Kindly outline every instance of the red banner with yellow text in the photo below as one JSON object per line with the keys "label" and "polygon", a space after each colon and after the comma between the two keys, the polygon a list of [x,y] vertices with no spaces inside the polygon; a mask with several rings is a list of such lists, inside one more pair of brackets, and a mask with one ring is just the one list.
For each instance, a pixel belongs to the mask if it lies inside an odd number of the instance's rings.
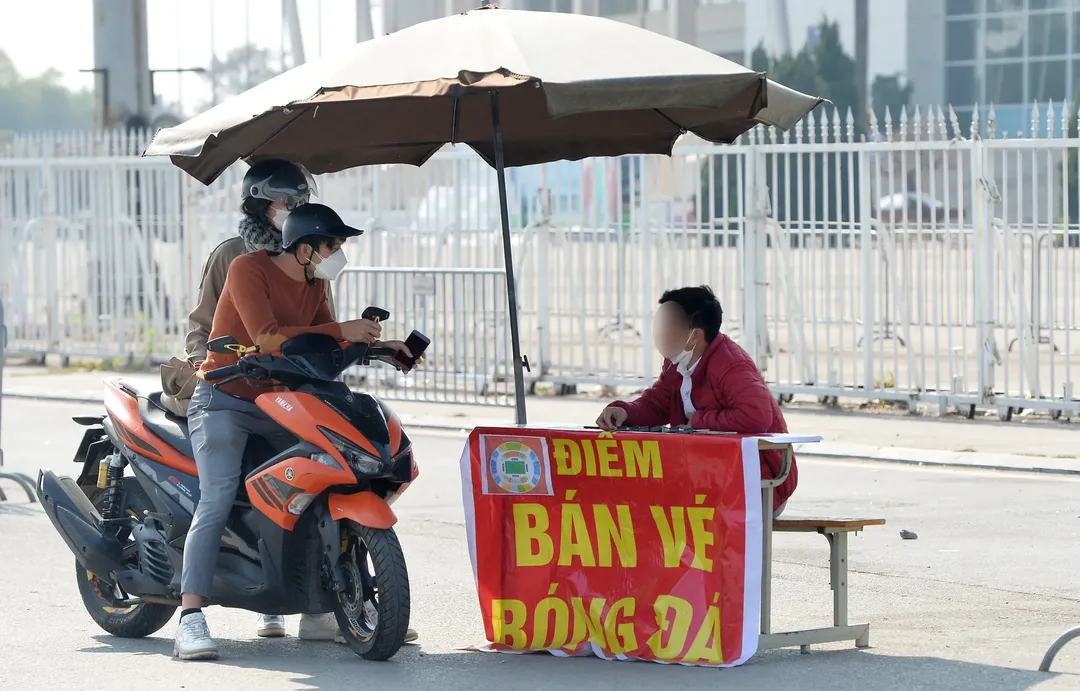
{"label": "red banner with yellow text", "polygon": [[462,455],[463,489],[469,544],[489,649],[503,651],[547,651],[557,655],[595,654],[606,659],[639,659],[673,663],[727,666],[741,664],[757,651],[762,548],[760,468],[756,439],[715,433],[604,433],[594,429],[475,428]]}

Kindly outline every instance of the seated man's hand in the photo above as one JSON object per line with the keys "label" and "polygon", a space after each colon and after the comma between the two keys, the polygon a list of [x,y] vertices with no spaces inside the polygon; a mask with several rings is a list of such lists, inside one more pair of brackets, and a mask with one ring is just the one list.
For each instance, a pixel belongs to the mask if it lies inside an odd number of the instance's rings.
{"label": "seated man's hand", "polygon": [[597,426],[606,431],[610,431],[618,427],[623,426],[628,417],[627,411],[621,407],[611,406],[607,406],[603,411],[596,421]]}

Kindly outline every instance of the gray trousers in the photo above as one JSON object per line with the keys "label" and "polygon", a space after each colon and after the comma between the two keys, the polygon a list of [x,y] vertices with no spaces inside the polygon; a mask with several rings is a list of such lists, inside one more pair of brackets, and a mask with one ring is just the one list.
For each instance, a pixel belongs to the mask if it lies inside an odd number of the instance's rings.
{"label": "gray trousers", "polygon": [[283,450],[295,442],[294,438],[254,404],[218,391],[200,380],[195,389],[188,410],[189,431],[199,478],[200,498],[185,542],[181,583],[181,592],[209,597],[221,539],[239,488],[243,456],[250,435],[263,437],[276,449]]}

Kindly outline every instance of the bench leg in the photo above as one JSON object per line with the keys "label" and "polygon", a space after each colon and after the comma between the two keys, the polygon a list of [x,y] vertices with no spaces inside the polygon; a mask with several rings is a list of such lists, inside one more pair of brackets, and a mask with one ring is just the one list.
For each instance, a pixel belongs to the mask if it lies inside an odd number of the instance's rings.
{"label": "bench leg", "polygon": [[[830,544],[830,585],[833,592],[834,627],[848,627],[848,580],[849,576],[848,559],[848,532],[838,532],[836,533],[827,533],[826,537]],[[869,647],[869,627],[866,627],[865,632],[854,641],[857,648]]]}
{"label": "bench leg", "polygon": [[771,633],[771,570],[772,550],[773,496],[772,488],[762,489],[763,525],[762,576],[761,591],[761,604],[760,633],[766,635]]}
{"label": "bench leg", "polygon": [[826,537],[830,544],[830,586],[833,592],[833,610],[834,626],[840,627],[848,625],[848,564],[847,533],[842,532],[838,533],[827,533]]}

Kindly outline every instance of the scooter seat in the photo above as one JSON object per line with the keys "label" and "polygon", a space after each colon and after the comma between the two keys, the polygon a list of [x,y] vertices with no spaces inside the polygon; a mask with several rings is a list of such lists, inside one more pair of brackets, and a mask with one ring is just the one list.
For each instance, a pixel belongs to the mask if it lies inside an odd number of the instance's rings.
{"label": "scooter seat", "polygon": [[148,429],[173,448],[188,458],[194,458],[191,444],[188,435],[187,421],[166,411],[160,402],[161,392],[154,392],[144,396],[140,393],[137,397],[139,412],[144,424]]}
{"label": "scooter seat", "polygon": [[[177,416],[166,410],[161,402],[161,391],[146,393],[126,382],[122,382],[123,387],[136,398],[140,415],[144,425],[163,441],[188,458],[194,460],[193,450],[188,436],[189,432],[187,420]],[[253,436],[248,439],[244,452],[242,463],[242,478],[251,472],[278,452],[264,439]],[[238,500],[247,501],[246,486],[241,481],[238,491]]]}

